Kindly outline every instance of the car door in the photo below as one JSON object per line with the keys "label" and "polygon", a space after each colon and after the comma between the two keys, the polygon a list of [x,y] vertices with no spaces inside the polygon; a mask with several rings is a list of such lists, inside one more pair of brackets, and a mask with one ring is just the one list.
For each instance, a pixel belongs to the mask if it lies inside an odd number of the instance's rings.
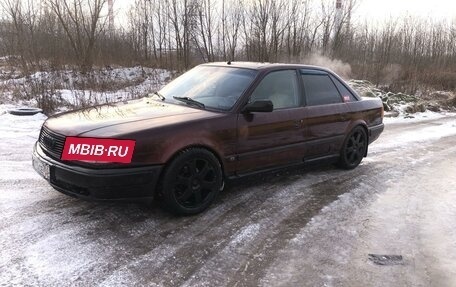
{"label": "car door", "polygon": [[318,70],[302,69],[300,73],[305,95],[304,124],[306,147],[306,159],[335,155],[339,153],[340,147],[344,140],[344,134],[349,124],[348,109],[347,105],[344,101],[329,74],[323,71]]}
{"label": "car door", "polygon": [[236,171],[240,175],[280,165],[285,165],[301,161],[304,154],[302,122],[302,100],[300,86],[297,71],[293,69],[285,70],[273,71],[266,75],[253,91],[248,102],[253,102],[257,100],[271,100],[274,106],[273,112],[259,113],[240,113],[238,116],[238,144],[237,148],[238,158]]}

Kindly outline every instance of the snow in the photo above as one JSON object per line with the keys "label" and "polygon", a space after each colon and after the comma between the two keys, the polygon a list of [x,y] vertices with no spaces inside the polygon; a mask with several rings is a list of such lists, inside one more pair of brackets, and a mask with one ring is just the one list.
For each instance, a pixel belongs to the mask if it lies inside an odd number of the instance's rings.
{"label": "snow", "polygon": [[[119,79],[119,81],[130,82],[141,80],[141,83],[124,88],[116,91],[96,92],[89,90],[61,89],[55,91],[60,94],[64,101],[74,106],[87,105],[91,105],[110,102],[127,100],[148,94],[158,90],[168,81],[171,76],[169,71],[158,69],[146,69],[138,67],[134,69],[131,68],[119,69],[112,71],[107,75],[103,75],[108,79]],[[113,73],[115,75],[109,75]]]}
{"label": "snow", "polygon": [[[453,121],[431,127],[424,128],[420,130],[420,132],[413,131],[405,132],[398,137],[396,137],[396,142],[393,144],[396,146],[402,146],[411,142],[420,142],[439,139],[445,137],[449,136],[456,135],[456,121]],[[390,145],[383,145],[383,149],[384,148]]]}
{"label": "snow", "polygon": [[[2,173],[0,178],[0,182],[6,180],[18,179],[39,178],[31,168],[31,152],[33,144],[37,140],[41,126],[47,117],[42,114],[38,114],[31,116],[15,116],[8,113],[7,111],[13,107],[12,105],[0,105],[0,132],[2,139],[0,142],[0,166],[2,166]],[[0,194],[1,198],[4,194]]]}
{"label": "snow", "polygon": [[231,245],[235,246],[239,244],[245,244],[247,240],[248,240],[255,237],[255,235],[259,233],[260,229],[260,225],[258,224],[254,224],[250,225],[241,230],[231,242]]}
{"label": "snow", "polygon": [[[0,87],[2,87],[3,93],[0,99],[4,102],[16,105],[33,107],[37,107],[37,101],[29,98],[31,94],[41,93],[45,92],[47,97],[52,96],[54,100],[59,103],[59,108],[56,112],[69,110],[74,108],[126,100],[141,97],[158,90],[172,78],[172,72],[162,69],[156,69],[137,66],[138,67],[105,68],[93,71],[87,74],[84,74],[70,70],[56,71],[40,71],[24,77],[5,77],[5,79],[0,79]],[[0,68],[0,72],[7,73]]]}
{"label": "snow", "polygon": [[70,89],[89,83],[96,83],[101,84],[114,81],[118,82],[133,83],[141,79],[153,78],[157,81],[161,82],[170,76],[170,72],[166,70],[150,68],[139,66],[134,67],[130,67],[108,68],[96,69],[86,74],[72,70],[46,71],[39,71],[27,76],[14,79],[6,80],[3,84],[7,83],[13,85],[23,85],[28,83],[31,81],[36,81],[40,83],[46,83],[65,88]]}
{"label": "snow", "polygon": [[[402,148],[389,156],[384,153],[379,156],[370,157],[357,168],[358,173],[365,174],[359,170],[371,168],[375,176],[352,177],[347,188],[345,182],[328,186],[328,189],[339,189],[341,193],[336,200],[327,205],[304,227],[291,239],[268,269],[262,285],[269,286],[273,282],[280,282],[282,286],[297,286],[303,280],[310,282],[320,282],[320,286],[351,286],[348,281],[360,286],[453,286],[456,273],[456,234],[454,226],[456,215],[456,195],[455,158],[447,158],[448,154],[455,154],[456,146],[450,144],[454,139],[456,123],[455,119],[450,119],[443,130],[448,131],[453,127],[452,136],[445,139],[449,148],[440,155],[433,148],[433,141],[439,137],[427,132],[423,133],[419,125],[412,134],[427,142],[408,149],[409,141],[401,141]],[[369,262],[366,256],[370,253],[393,255],[403,255],[405,265],[392,267],[378,267]],[[381,137],[376,147],[384,148],[384,144]],[[405,164],[415,161],[414,165]],[[316,277],[303,275],[308,273]]]}
{"label": "snow", "polygon": [[[380,139],[373,143],[369,148],[369,153],[376,153],[401,148],[408,145],[417,145],[421,143],[438,140],[442,138],[454,136],[456,135],[456,116],[454,113],[442,114],[427,112],[422,115],[417,115],[414,119],[407,118],[385,119],[385,129],[392,128],[397,129],[401,129],[401,133],[391,136],[385,131],[380,137]],[[407,128],[405,124],[412,123],[420,124],[421,128]],[[431,120],[436,120],[441,118],[441,121],[436,122]],[[370,160],[368,156],[367,160]]]}
{"label": "snow", "polygon": [[[263,247],[256,244],[278,235],[289,217],[305,210],[312,201],[310,190],[318,190],[319,185],[334,177],[333,184],[320,187],[323,194],[331,193],[333,185],[344,191],[326,204],[297,234],[283,244],[283,249],[265,274],[262,285],[276,285],[270,282],[290,282],[289,286],[297,286],[305,282],[323,282],[322,286],[333,286],[355,274],[345,274],[342,267],[352,264],[372,275],[379,271],[364,261],[366,253],[402,253],[409,264],[401,268],[415,268],[425,273],[413,253],[412,245],[420,235],[424,254],[436,262],[431,268],[442,270],[442,277],[436,286],[444,286],[448,277],[455,276],[456,263],[455,249],[456,235],[454,227],[456,200],[455,179],[447,183],[439,179],[452,177],[450,166],[456,165],[455,159],[433,158],[432,143],[437,140],[456,136],[456,114],[429,112],[414,114],[414,118],[385,118],[386,131],[370,148],[374,156],[367,158],[359,168],[384,173],[384,177],[371,179],[367,177],[354,178],[358,171],[354,171],[350,181],[337,182],[338,172],[331,170],[321,173],[300,175],[296,181],[277,183],[269,190],[261,190],[261,186],[252,188],[253,193],[240,195],[194,219],[177,219],[168,225],[183,223],[182,229],[164,236],[158,247],[151,246],[131,261],[124,262],[98,283],[103,286],[138,285],[154,286],[154,282],[143,282],[141,270],[146,270],[152,274],[167,274],[170,261],[178,255],[183,242],[190,246],[189,239],[202,250],[219,250],[201,262],[194,262],[202,266],[183,285],[192,286],[215,280],[225,284],[241,264],[245,264],[244,273],[249,267],[249,262],[255,259],[267,261],[262,250],[253,258],[245,251],[269,247],[267,242]],[[0,246],[9,246],[12,239],[23,242],[24,250],[0,249],[0,267],[13,266],[5,272],[0,272],[0,282],[15,285],[34,285],[23,280],[25,275],[40,279],[41,285],[46,285],[47,280],[54,282],[77,283],[82,270],[110,268],[115,253],[135,252],[110,245],[109,237],[94,239],[86,234],[90,231],[97,232],[98,220],[92,221],[95,226],[85,226],[87,217],[77,218],[71,213],[58,215],[59,206],[48,204],[42,214],[32,214],[20,223],[1,229]],[[46,116],[42,114],[30,116],[15,116],[7,113],[15,104],[0,104],[0,164],[2,171],[0,178],[0,214],[6,218],[14,218],[14,214],[28,204],[51,199],[57,201],[62,199],[31,167],[31,151]],[[127,98],[132,90],[144,92],[154,88],[153,78],[118,92],[91,93],[85,90],[82,99],[88,102]],[[396,170],[391,162],[383,163],[380,152],[400,149],[412,145],[425,157],[417,160],[415,153],[399,154],[397,161],[415,161],[414,171]],[[164,228],[152,217],[132,229],[124,228],[127,239],[150,236],[147,231]],[[219,224],[219,232],[227,237],[214,240],[211,246],[198,246],[207,240],[204,227]],[[260,208],[251,212],[247,219],[241,209],[228,213],[233,207],[252,202],[261,202]],[[60,89],[64,101],[75,104],[74,90]],[[412,188],[415,184],[412,173],[427,179],[419,189]],[[415,227],[417,221],[425,227],[410,234],[402,231]],[[11,260],[24,257],[23,266],[14,265]],[[303,275],[314,269],[318,281]],[[328,243],[325,249],[308,248],[322,242]],[[405,172],[411,178],[400,184]],[[292,281],[291,275],[309,281]],[[221,222],[219,216],[225,213],[231,214]],[[433,192],[423,194],[418,191],[424,188]],[[121,213],[112,222],[122,222]],[[165,81],[167,73],[160,73],[160,79]],[[263,194],[268,192],[274,194],[264,199]],[[68,223],[61,227],[62,216]],[[389,129],[401,131],[390,134]],[[386,285],[395,283],[386,279]],[[90,205],[81,207],[90,210]],[[307,256],[301,256],[304,249]],[[101,261],[106,265],[99,267]],[[259,199],[250,199],[256,195]],[[91,276],[97,276],[96,270]]]}
{"label": "snow", "polygon": [[407,115],[403,114],[403,113],[396,117],[385,117],[384,119],[384,123],[386,124],[403,123],[420,122],[428,120],[437,119],[447,117],[456,116],[456,113],[452,112],[434,112],[427,110],[426,112],[411,114],[412,115]]}

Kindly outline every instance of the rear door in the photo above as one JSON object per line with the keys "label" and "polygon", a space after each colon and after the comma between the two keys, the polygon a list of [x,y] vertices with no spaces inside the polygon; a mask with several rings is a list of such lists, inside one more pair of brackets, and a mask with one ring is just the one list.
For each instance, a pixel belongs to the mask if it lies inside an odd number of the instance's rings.
{"label": "rear door", "polygon": [[305,140],[307,149],[306,154],[306,159],[310,159],[338,154],[344,139],[345,132],[349,124],[348,108],[331,77],[328,73],[318,70],[302,69],[300,72],[305,97],[304,120],[304,126]]}
{"label": "rear door", "polygon": [[274,107],[273,112],[265,113],[240,113],[238,116],[238,150],[237,173],[240,175],[263,169],[267,169],[279,165],[285,165],[301,161],[304,154],[303,134],[302,125],[302,93],[297,71],[293,69],[285,70],[273,71],[266,75],[263,79],[257,86],[250,97],[249,102],[257,100],[272,100]]}

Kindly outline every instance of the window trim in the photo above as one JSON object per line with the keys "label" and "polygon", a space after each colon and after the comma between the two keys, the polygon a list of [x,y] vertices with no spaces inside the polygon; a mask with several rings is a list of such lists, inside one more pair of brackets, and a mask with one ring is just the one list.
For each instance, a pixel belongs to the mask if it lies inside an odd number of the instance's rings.
{"label": "window trim", "polygon": [[342,92],[340,90],[338,86],[335,82],[336,81],[340,83],[350,94],[351,98],[352,98],[355,100],[350,102],[355,102],[359,101],[358,96],[357,98],[347,85],[342,81],[336,78],[335,76],[331,75],[330,76],[330,77],[339,93],[342,98],[343,103],[346,103],[343,98]]}

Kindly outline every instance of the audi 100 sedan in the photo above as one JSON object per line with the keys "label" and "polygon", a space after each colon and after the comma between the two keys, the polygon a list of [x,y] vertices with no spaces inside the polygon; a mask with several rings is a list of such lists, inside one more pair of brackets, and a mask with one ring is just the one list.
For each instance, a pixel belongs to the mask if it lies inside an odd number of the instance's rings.
{"label": "audi 100 sedan", "polygon": [[226,180],[266,171],[324,160],[337,162],[342,169],[354,169],[367,154],[369,144],[376,140],[384,129],[382,102],[378,99],[362,99],[336,74],[324,68],[303,65],[229,62],[199,65],[171,82],[159,91],[141,99],[104,105],[63,113],[50,117],[43,125],[33,152],[33,166],[54,188],[63,193],[85,199],[110,200],[149,200],[159,195],[166,207],[178,214],[196,214],[206,209],[222,189]]}

